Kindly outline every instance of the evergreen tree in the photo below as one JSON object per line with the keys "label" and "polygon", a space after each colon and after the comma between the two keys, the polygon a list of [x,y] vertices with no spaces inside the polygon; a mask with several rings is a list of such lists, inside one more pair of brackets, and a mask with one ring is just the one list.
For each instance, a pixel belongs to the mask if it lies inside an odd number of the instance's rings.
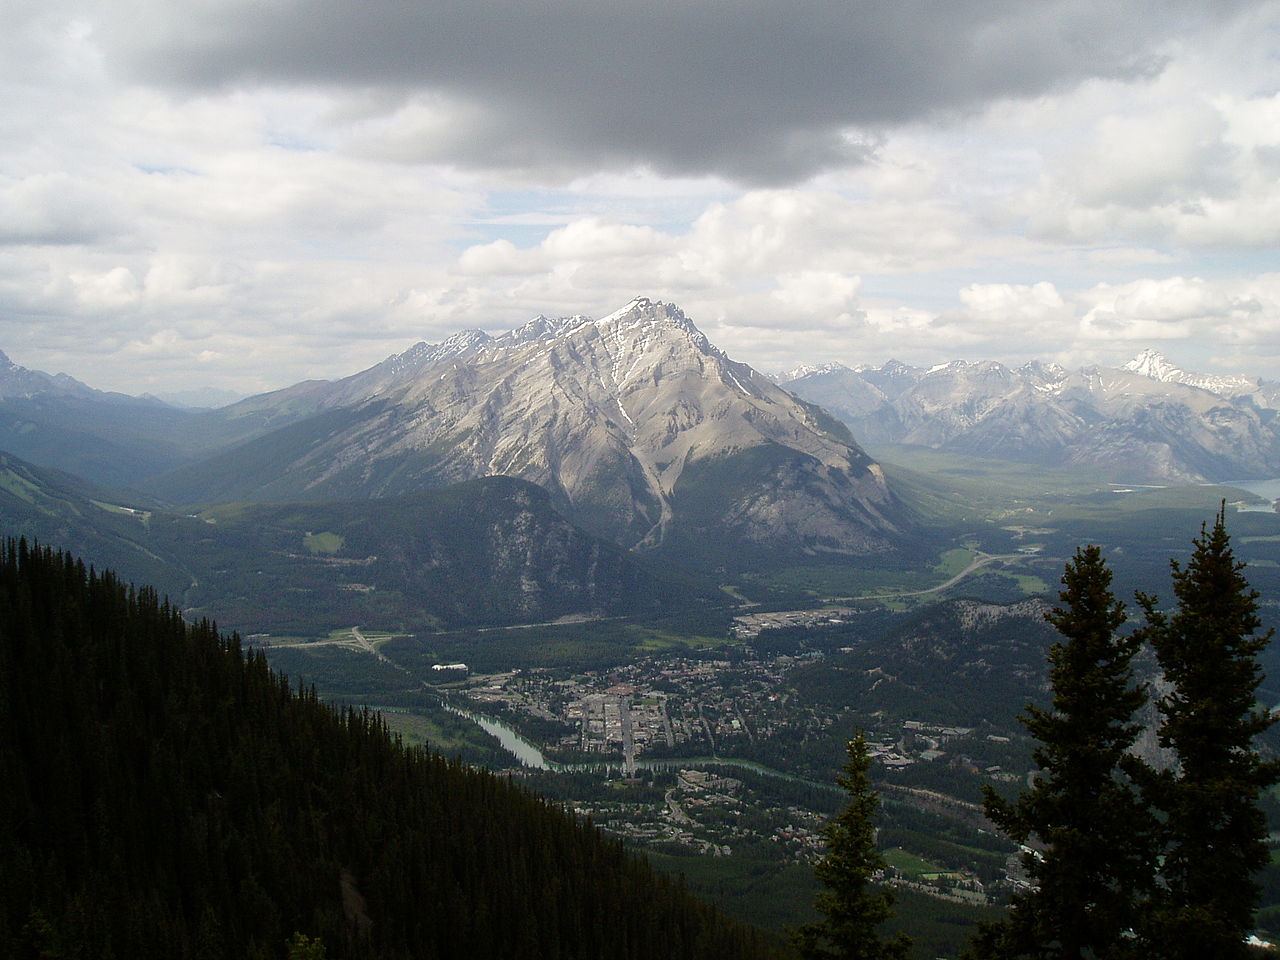
{"label": "evergreen tree", "polygon": [[320,937],[312,938],[296,931],[287,945],[287,960],[327,960],[327,951]]}
{"label": "evergreen tree", "polygon": [[1144,688],[1135,684],[1130,664],[1140,642],[1115,636],[1127,616],[1110,589],[1112,576],[1096,545],[1080,549],[1065,570],[1059,605],[1045,617],[1065,638],[1049,650],[1052,709],[1028,706],[1021,721],[1039,744],[1033,756],[1041,771],[1034,785],[1011,804],[986,788],[985,806],[988,817],[1020,845],[1033,844],[1039,849],[1023,858],[1036,887],[1014,897],[1008,920],[985,927],[972,948],[972,956],[1058,958],[1117,957],[1132,949],[1138,895],[1149,884],[1151,823],[1137,788],[1124,770],[1137,764],[1127,753],[1141,727],[1132,718],[1147,696]]}
{"label": "evergreen tree", "polygon": [[824,829],[828,852],[814,870],[827,889],[817,895],[815,906],[825,919],[802,926],[794,935],[793,939],[804,960],[902,960],[912,941],[902,934],[889,941],[882,940],[878,929],[890,916],[894,896],[886,887],[873,885],[873,875],[887,866],[875,845],[874,818],[880,801],[869,780],[870,761],[862,732],[847,744],[847,761],[837,783],[849,793],[850,802],[846,809],[831,820]]}
{"label": "evergreen tree", "polygon": [[330,707],[270,670],[265,658],[207,623],[191,625],[146,587],[136,590],[51,550],[9,541],[0,552],[0,958],[123,958],[149,960],[342,956],[351,960],[439,960],[636,958],[765,960],[781,953],[773,938],[730,921],[613,840],[499,777],[391,739],[378,713]]}
{"label": "evergreen tree", "polygon": [[1138,595],[1147,623],[1142,633],[1152,646],[1171,692],[1160,699],[1160,743],[1174,752],[1176,767],[1149,778],[1146,794],[1164,819],[1162,882],[1155,893],[1148,928],[1154,956],[1169,958],[1221,958],[1247,955],[1242,940],[1250,930],[1259,891],[1252,875],[1268,861],[1266,820],[1257,803],[1259,792],[1280,779],[1280,763],[1260,759],[1253,740],[1275,720],[1255,704],[1255,692],[1262,678],[1257,656],[1272,638],[1272,630],[1258,635],[1257,596],[1243,576],[1244,563],[1236,561],[1225,529],[1225,504],[1210,531],[1202,528],[1187,567],[1172,563],[1176,608],[1171,615],[1158,610],[1155,597]]}

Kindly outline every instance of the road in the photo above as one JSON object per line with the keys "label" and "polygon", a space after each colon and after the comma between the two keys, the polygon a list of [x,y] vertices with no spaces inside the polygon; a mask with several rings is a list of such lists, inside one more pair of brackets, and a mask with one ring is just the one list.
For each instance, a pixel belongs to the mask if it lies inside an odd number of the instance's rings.
{"label": "road", "polygon": [[950,588],[978,569],[995,562],[1001,562],[1009,560],[1026,559],[1026,555],[1021,553],[998,555],[991,555],[978,552],[970,563],[956,575],[942,584],[922,590],[868,595],[844,598],[830,598],[825,603],[850,602],[861,600],[890,599],[930,595]]}
{"label": "road", "polygon": [[630,710],[629,697],[618,697],[619,716],[622,738],[622,745],[626,774],[629,779],[634,779],[636,775],[636,767],[632,720]]}
{"label": "road", "polygon": [[665,794],[664,799],[672,815],[674,822],[681,824],[690,824],[694,822],[685,814],[683,809],[673,797],[675,787],[667,790]]}

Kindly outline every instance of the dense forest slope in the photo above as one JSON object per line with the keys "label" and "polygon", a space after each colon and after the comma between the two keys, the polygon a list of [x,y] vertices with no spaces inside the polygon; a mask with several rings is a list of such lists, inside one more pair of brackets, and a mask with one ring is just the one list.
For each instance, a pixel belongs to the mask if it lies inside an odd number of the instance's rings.
{"label": "dense forest slope", "polygon": [[569,615],[606,616],[649,614],[718,597],[718,589],[634,556],[573,526],[554,509],[544,489],[509,477],[489,477],[396,498],[330,504],[224,505],[197,517],[164,511],[146,500],[125,499],[70,476],[34,466],[0,451],[0,531],[58,545],[130,580],[150,582],[183,608],[188,617],[215,616],[224,626],[276,634],[323,635],[336,628],[358,623],[370,628],[417,631],[443,625],[539,622]]}
{"label": "dense forest slope", "polygon": [[294,932],[322,938],[331,958],[763,957],[771,950],[753,931],[731,924],[590,828],[494,776],[393,742],[376,715],[335,711],[271,672],[264,661],[206,623],[191,627],[150,589],[135,590],[64,555],[9,541],[0,562],[0,892],[0,957],[281,958]]}

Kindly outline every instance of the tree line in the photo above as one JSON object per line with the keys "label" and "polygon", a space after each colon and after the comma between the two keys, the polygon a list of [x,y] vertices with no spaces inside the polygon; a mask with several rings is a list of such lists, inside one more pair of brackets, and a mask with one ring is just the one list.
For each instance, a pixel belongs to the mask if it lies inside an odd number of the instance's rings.
{"label": "tree line", "polygon": [[[1143,624],[1124,635],[1127,614],[1111,589],[1112,576],[1097,546],[1082,547],[1065,567],[1059,605],[1045,616],[1063,638],[1050,649],[1051,706],[1028,706],[1020,719],[1037,743],[1035,783],[1011,802],[985,788],[987,818],[1021,845],[1029,883],[1013,897],[1006,920],[982,925],[965,956],[969,960],[1139,960],[1222,960],[1246,956],[1260,889],[1254,876],[1269,861],[1267,822],[1258,802],[1262,792],[1280,780],[1280,761],[1261,757],[1254,741],[1276,718],[1255,701],[1262,674],[1257,660],[1273,631],[1259,632],[1258,593],[1249,587],[1225,530],[1225,505],[1211,527],[1203,526],[1187,565],[1172,562],[1173,610],[1162,609],[1157,596],[1137,594]],[[851,803],[827,828],[828,852],[817,871],[827,888],[815,904],[823,919],[800,929],[794,938],[806,960],[886,960],[905,956],[907,942],[882,939],[880,928],[893,903],[890,891],[871,882],[885,865],[874,844],[873,819],[877,800],[868,777],[870,763],[861,734],[849,743],[843,784]],[[1138,714],[1154,696],[1164,763],[1142,760],[1133,749],[1143,727]],[[1156,691],[1135,677],[1133,659],[1145,648],[1152,650],[1161,677]]]}

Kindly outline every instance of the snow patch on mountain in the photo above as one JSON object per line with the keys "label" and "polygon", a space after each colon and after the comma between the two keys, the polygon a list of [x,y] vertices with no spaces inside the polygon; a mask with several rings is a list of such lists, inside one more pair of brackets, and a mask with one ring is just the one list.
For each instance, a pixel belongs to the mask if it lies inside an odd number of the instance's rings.
{"label": "snow patch on mountain", "polygon": [[1133,359],[1124,364],[1123,368],[1153,380],[1168,383],[1179,383],[1199,388],[1224,397],[1233,397],[1256,392],[1262,385],[1260,380],[1239,375],[1208,375],[1184,371],[1170,362],[1156,350],[1148,348]]}
{"label": "snow patch on mountain", "polygon": [[1120,479],[1191,482],[1268,478],[1280,474],[1280,393],[1275,384],[1237,376],[1207,376],[1181,370],[1151,349],[1120,368],[1087,367],[1073,373],[1056,364],[1032,362],[1014,370],[995,362],[954,360],[923,370],[892,361],[878,367],[862,367],[826,375],[810,375],[783,383],[784,387],[838,415],[862,442],[910,443],[982,456],[1044,464],[1096,467]]}
{"label": "snow patch on mountain", "polygon": [[420,344],[352,377],[319,387],[306,401],[314,411],[345,407],[350,415],[325,421],[338,426],[289,462],[272,464],[257,483],[279,496],[382,496],[498,473],[520,477],[547,488],[560,509],[590,530],[628,546],[704,549],[710,544],[855,555],[884,550],[899,531],[902,509],[877,466],[840,424],[718,349],[676,305],[639,297],[601,318],[539,316],[499,337],[469,330],[437,345]]}

